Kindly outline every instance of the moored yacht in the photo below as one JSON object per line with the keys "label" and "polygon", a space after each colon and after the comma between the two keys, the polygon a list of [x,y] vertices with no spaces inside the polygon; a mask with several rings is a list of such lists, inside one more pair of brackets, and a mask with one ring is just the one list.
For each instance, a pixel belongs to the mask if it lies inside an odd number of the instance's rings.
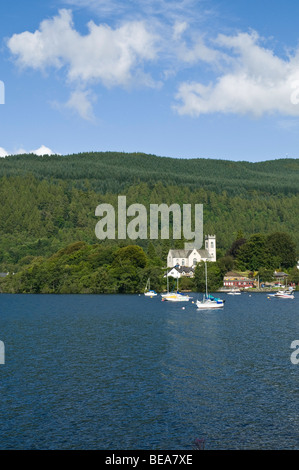
{"label": "moored yacht", "polygon": [[206,292],[203,296],[203,297],[202,301],[197,300],[196,303],[197,309],[203,309],[201,310],[212,309],[217,309],[222,308],[224,307],[224,303],[225,301],[219,298],[217,298],[209,294],[208,295],[207,282],[207,265],[205,261],[205,270],[206,288]]}
{"label": "moored yacht", "polygon": [[280,290],[282,291],[279,291],[274,294],[269,294],[270,297],[280,298],[289,299],[294,299],[295,297],[293,293],[293,290],[286,291]]}
{"label": "moored yacht", "polygon": [[150,279],[149,277],[145,288],[144,295],[148,297],[151,297],[159,295],[154,291],[155,290],[150,289]]}

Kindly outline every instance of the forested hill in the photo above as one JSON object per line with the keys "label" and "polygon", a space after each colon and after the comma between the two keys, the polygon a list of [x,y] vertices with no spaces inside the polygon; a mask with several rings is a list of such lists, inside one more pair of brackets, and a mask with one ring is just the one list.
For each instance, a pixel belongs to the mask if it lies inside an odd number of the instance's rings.
{"label": "forested hill", "polygon": [[299,159],[281,159],[256,163],[208,159],[178,159],[138,153],[96,152],[92,153],[83,153],[64,156],[38,156],[31,154],[9,156],[0,160],[0,177],[32,174],[38,179],[62,180],[70,182],[80,189],[85,189],[88,180],[88,188],[101,193],[119,193],[125,190],[130,186],[143,182],[151,186],[161,181],[165,185],[184,186],[190,189],[201,188],[212,191],[218,194],[225,191],[232,195],[237,195],[248,197],[254,191],[262,195],[289,195],[298,193],[299,183]]}
{"label": "forested hill", "polygon": [[[116,153],[104,153],[90,153],[62,156],[50,156],[22,155],[0,158],[0,272],[17,272],[35,256],[47,257],[70,244],[80,241],[93,245],[100,242],[95,235],[95,228],[98,218],[94,216],[97,205],[106,202],[117,208],[117,195],[127,195],[127,204],[142,203],[148,208],[150,204],[204,204],[204,233],[215,233],[217,237],[217,248],[224,256],[240,232],[247,238],[256,233],[270,234],[274,232],[289,233],[299,249],[299,160],[285,159],[256,163],[201,159],[190,160],[159,157],[152,155]],[[181,248],[184,241],[160,240],[153,241],[156,255],[165,261],[169,247]],[[148,240],[136,240],[144,249],[148,249]]]}

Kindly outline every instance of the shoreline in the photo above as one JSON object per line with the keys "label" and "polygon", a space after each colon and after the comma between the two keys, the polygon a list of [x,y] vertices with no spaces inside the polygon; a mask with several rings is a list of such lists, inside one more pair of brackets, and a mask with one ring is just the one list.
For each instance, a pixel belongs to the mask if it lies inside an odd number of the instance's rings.
{"label": "shoreline", "polygon": [[[93,295],[103,295],[107,296],[112,295],[117,295],[121,296],[123,295],[127,296],[131,295],[140,296],[144,296],[144,292],[126,293],[105,293],[103,292],[99,293],[77,292],[66,292],[62,293],[56,292],[41,292],[37,293],[29,292],[0,292],[0,296],[3,295],[84,295],[88,296]],[[241,294],[247,294],[252,295],[250,294],[270,293],[274,293],[281,289],[252,289],[240,291]],[[211,294],[228,294],[232,291],[215,290],[209,293]],[[198,295],[199,294],[203,294],[206,292],[200,291],[192,291],[188,290],[188,291],[181,290],[180,292],[185,293],[189,293]],[[157,292],[158,296],[159,296],[167,291]],[[295,289],[293,292],[294,293],[299,291]]]}

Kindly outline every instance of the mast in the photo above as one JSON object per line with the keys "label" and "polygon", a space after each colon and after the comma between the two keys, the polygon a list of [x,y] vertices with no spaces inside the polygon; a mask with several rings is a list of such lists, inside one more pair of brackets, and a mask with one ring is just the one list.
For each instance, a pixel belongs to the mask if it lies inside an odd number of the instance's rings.
{"label": "mast", "polygon": [[207,282],[207,264],[205,260],[205,272],[206,286],[206,297],[208,297],[208,293]]}

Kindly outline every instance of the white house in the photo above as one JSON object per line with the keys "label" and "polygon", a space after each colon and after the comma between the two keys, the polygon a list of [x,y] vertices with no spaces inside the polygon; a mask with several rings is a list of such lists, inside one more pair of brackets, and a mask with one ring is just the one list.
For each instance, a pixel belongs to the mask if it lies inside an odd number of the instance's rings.
{"label": "white house", "polygon": [[[194,277],[194,268],[192,267],[182,267],[176,266],[166,273],[168,277],[172,277],[176,279],[181,277],[183,276],[192,277],[190,278]],[[164,276],[165,278],[166,276],[166,275]]]}
{"label": "white house", "polygon": [[167,267],[172,268],[176,266],[183,267],[195,267],[198,262],[207,261],[216,262],[216,235],[207,235],[205,238],[205,248],[200,250],[194,248],[191,250],[178,249],[170,250],[169,251],[167,259]]}

